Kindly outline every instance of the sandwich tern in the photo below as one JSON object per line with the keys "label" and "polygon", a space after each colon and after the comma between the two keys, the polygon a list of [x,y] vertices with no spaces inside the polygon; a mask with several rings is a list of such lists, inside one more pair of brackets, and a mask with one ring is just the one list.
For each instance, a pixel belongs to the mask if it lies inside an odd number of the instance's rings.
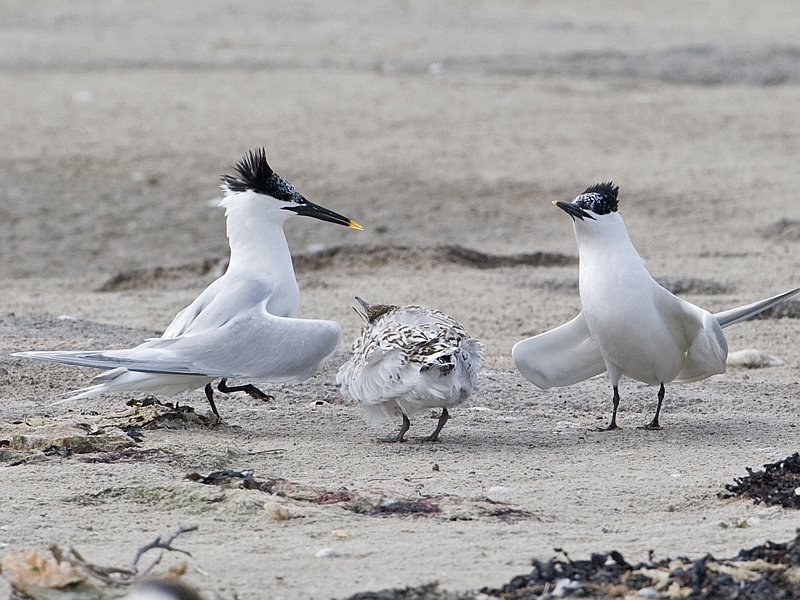
{"label": "sandwich tern", "polygon": [[726,371],[727,344],[721,329],[752,317],[797,293],[800,288],[751,304],[714,314],[677,297],[661,286],[652,278],[632,243],[618,209],[618,188],[608,182],[593,185],[572,201],[553,203],[572,217],[579,251],[579,287],[582,310],[573,320],[555,329],[519,342],[512,348],[512,357],[521,374],[540,388],[568,386],[608,370],[613,388],[613,414],[607,430],[617,429],[616,417],[619,401],[618,385],[622,375],[652,385],[660,385],[655,416],[645,428],[660,429],[659,416],[665,392],[665,383],[697,381]]}
{"label": "sandwich tern", "polygon": [[370,422],[391,421],[402,415],[402,424],[399,434],[387,441],[402,442],[410,426],[409,417],[425,409],[441,407],[442,411],[435,430],[425,441],[435,441],[449,417],[448,409],[465,401],[476,389],[477,373],[484,361],[484,346],[477,340],[470,337],[465,327],[445,313],[419,306],[400,307],[393,305],[370,304],[356,297],[364,312],[354,308],[363,321],[362,334],[354,341],[352,358],[340,367],[336,379],[343,395],[353,398],[361,405],[365,419]]}
{"label": "sandwich tern", "polygon": [[91,397],[110,391],[139,391],[168,395],[203,387],[213,413],[219,418],[213,397],[212,382],[219,379],[218,390],[222,392],[243,391],[257,398],[269,398],[253,385],[227,386],[227,378],[252,379],[273,382],[300,382],[314,375],[337,348],[343,331],[337,322],[294,318],[299,310],[299,291],[283,226],[284,222],[295,215],[303,215],[360,230],[361,226],[352,220],[311,202],[270,168],[263,147],[248,152],[236,165],[236,175],[223,175],[222,185],[230,258],[226,272],[206,288],[190,305],[179,312],[160,338],[149,339],[137,347],[121,350],[93,351],[39,351],[14,353],[18,356],[79,366],[110,369],[92,379],[91,384],[61,402]]}

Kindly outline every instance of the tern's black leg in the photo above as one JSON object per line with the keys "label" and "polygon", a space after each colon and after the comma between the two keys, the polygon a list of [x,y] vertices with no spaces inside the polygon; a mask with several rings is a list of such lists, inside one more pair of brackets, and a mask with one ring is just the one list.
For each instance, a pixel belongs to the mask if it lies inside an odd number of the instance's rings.
{"label": "tern's black leg", "polygon": [[616,422],[616,417],[620,398],[617,386],[613,386],[613,407],[612,418],[610,424],[605,428],[598,428],[597,431],[609,431],[614,430],[619,428]]}
{"label": "tern's black leg", "polygon": [[221,418],[215,405],[213,397],[213,390],[210,382],[205,387],[205,393],[213,413],[217,418],[221,420]]}
{"label": "tern's black leg", "polygon": [[442,408],[442,412],[437,425],[433,433],[429,436],[427,438],[423,438],[423,441],[429,441],[433,442],[438,440],[438,436],[440,432],[449,418],[449,414],[446,408]]}
{"label": "tern's black leg", "polygon": [[400,442],[405,442],[404,437],[406,433],[410,427],[410,420],[404,412],[402,415],[403,421],[399,433],[395,436],[391,438],[385,439],[380,440],[382,441],[391,443]]}
{"label": "tern's black leg", "polygon": [[252,384],[247,384],[236,386],[227,386],[227,378],[222,378],[218,385],[218,390],[223,393],[229,393],[241,391],[245,392],[251,397],[258,400],[263,400],[265,401],[274,400],[273,396],[266,394]]}
{"label": "tern's black leg", "polygon": [[659,421],[659,416],[665,394],[665,387],[662,382],[658,394],[658,400],[657,409],[655,415],[653,419],[649,424],[645,426],[645,429],[656,430],[660,430],[661,428]]}

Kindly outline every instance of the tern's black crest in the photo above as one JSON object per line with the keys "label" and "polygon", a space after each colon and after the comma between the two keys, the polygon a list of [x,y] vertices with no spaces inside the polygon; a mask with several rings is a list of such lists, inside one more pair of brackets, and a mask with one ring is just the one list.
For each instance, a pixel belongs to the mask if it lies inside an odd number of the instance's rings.
{"label": "tern's black crest", "polygon": [[303,202],[302,197],[296,189],[287,181],[275,173],[268,164],[264,148],[258,148],[248,152],[235,166],[238,176],[222,175],[223,187],[232,192],[240,192],[251,191],[270,196],[279,200],[297,202]]}
{"label": "tern's black crest", "polygon": [[618,205],[618,200],[617,198],[619,187],[610,182],[598,183],[588,188],[579,196],[574,200],[574,204],[597,215],[602,215],[617,211]]}

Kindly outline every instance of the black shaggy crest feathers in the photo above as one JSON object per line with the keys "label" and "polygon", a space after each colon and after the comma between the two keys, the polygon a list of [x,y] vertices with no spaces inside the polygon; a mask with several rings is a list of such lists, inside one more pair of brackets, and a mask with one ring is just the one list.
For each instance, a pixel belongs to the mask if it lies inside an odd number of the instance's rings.
{"label": "black shaggy crest feathers", "polygon": [[302,197],[296,189],[287,181],[275,173],[268,164],[265,149],[261,147],[250,151],[235,165],[238,176],[228,175],[222,175],[223,188],[233,192],[239,192],[252,191],[285,201],[303,202]]}
{"label": "black shaggy crest feathers", "polygon": [[618,207],[618,200],[617,198],[619,187],[610,182],[598,183],[586,189],[573,203],[598,215],[602,215],[617,211]]}

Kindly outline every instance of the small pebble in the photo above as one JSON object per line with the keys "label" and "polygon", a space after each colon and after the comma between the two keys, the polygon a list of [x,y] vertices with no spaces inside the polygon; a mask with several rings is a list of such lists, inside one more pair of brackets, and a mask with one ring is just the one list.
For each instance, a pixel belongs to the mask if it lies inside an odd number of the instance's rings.
{"label": "small pebble", "polygon": [[320,550],[315,554],[315,558],[331,558],[339,556],[332,548],[324,548]]}
{"label": "small pebble", "polygon": [[440,467],[439,467],[438,463],[434,463],[432,467],[432,471],[436,471],[436,472],[440,471]]}
{"label": "small pebble", "polygon": [[335,537],[342,538],[348,538],[349,536],[347,532],[343,530],[339,529],[334,529],[336,530],[331,531],[331,535]]}

